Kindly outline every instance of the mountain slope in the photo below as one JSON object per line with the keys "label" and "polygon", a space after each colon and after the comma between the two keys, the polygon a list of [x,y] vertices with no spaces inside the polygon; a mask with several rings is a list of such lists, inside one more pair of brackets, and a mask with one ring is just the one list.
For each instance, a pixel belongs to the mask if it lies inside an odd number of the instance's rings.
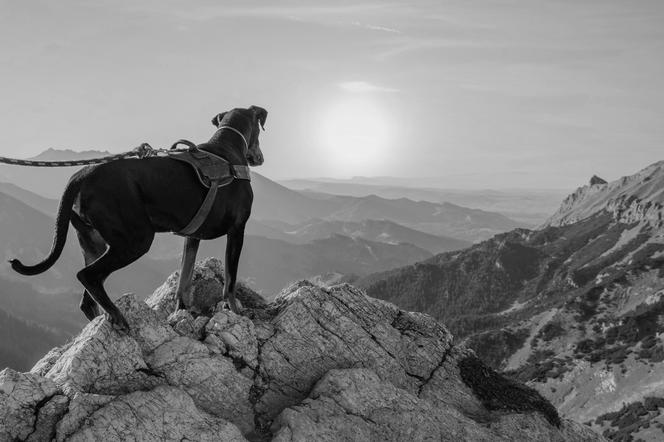
{"label": "mountain slope", "polygon": [[10,196],[39,211],[49,216],[53,217],[56,215],[59,201],[55,199],[47,198],[41,196],[33,192],[31,192],[13,184],[9,183],[0,182],[0,193]]}
{"label": "mountain slope", "polygon": [[487,362],[536,387],[565,415],[594,425],[612,439],[623,440],[638,436],[647,440],[660,440],[664,435],[664,407],[656,406],[664,396],[661,374],[664,370],[664,232],[662,221],[664,167],[657,163],[632,176],[604,184],[599,182],[582,188],[566,199],[559,211],[539,231],[517,230],[503,234],[459,252],[442,254],[421,263],[367,277],[360,281],[370,295],[395,302],[405,308],[427,312],[442,320]]}
{"label": "mountain slope", "polygon": [[[238,276],[271,300],[284,286],[294,281],[330,272],[335,272],[347,275],[363,275],[404,265],[424,259],[431,256],[429,252],[410,244],[389,244],[336,235],[302,244],[295,244],[276,239],[247,235],[245,239],[239,267]],[[222,256],[225,249],[225,238],[201,242],[199,258],[215,256]],[[164,268],[176,268],[179,264],[179,256],[172,256],[168,259],[162,260]]]}
{"label": "mountain slope", "polygon": [[9,367],[24,371],[29,369],[46,352],[54,346],[60,345],[62,341],[59,337],[52,332],[41,327],[35,324],[24,321],[17,318],[0,308],[0,336],[4,337],[0,341],[0,368]]}
{"label": "mountain slope", "polygon": [[408,228],[388,220],[375,220],[369,219],[361,221],[346,221],[313,219],[298,225],[286,227],[285,236],[294,242],[301,243],[319,239],[323,239],[335,234],[390,244],[409,243],[434,253],[461,249],[470,246],[469,242],[458,240],[454,238],[434,235]]}
{"label": "mountain slope", "polygon": [[581,187],[565,199],[559,209],[544,225],[560,225],[569,224],[588,217],[601,210],[605,210],[613,214],[618,221],[626,223],[637,222],[648,222],[657,227],[661,227],[663,223],[664,191],[664,161],[660,161],[649,166],[633,175],[624,177],[609,183],[599,181],[596,185],[592,179],[591,184]]}

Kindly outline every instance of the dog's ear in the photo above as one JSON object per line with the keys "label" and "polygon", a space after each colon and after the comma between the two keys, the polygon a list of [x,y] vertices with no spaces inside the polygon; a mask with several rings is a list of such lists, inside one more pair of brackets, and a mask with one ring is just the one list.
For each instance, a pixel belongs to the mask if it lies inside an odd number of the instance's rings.
{"label": "dog's ear", "polygon": [[227,112],[223,112],[223,113],[218,114],[211,120],[213,125],[216,127],[219,127],[223,118]]}
{"label": "dog's ear", "polygon": [[265,130],[264,125],[266,121],[267,115],[267,111],[263,108],[256,106],[252,106],[248,109],[251,110],[257,118],[260,124],[262,129]]}

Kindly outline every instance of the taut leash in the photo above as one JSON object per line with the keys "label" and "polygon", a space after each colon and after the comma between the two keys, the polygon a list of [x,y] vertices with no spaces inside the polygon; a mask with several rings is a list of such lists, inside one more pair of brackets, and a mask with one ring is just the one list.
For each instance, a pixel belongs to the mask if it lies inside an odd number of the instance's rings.
{"label": "taut leash", "polygon": [[151,147],[148,143],[144,143],[130,151],[118,154],[102,157],[83,160],[59,161],[48,161],[19,159],[4,157],[0,157],[0,163],[20,166],[41,167],[65,167],[80,166],[106,163],[121,159],[132,158],[147,158],[157,156],[160,154],[165,154],[188,151],[196,146],[187,140],[179,140],[174,146],[178,144],[185,144],[190,147],[184,148],[156,149]]}

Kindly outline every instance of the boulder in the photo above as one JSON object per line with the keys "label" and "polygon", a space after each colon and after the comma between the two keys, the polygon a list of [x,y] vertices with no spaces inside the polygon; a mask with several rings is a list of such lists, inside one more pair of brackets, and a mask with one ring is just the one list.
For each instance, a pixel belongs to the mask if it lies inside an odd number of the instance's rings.
{"label": "boulder", "polygon": [[[224,271],[221,260],[211,257],[202,261],[195,266],[192,278],[192,290],[184,296],[183,303],[186,309],[195,317],[200,315],[212,316],[217,309],[217,305],[223,301]],[[175,312],[177,286],[179,279],[179,272],[175,272],[145,301],[148,305],[165,317]],[[255,309],[264,307],[268,304],[260,295],[239,281],[236,285],[236,297],[245,308]]]}

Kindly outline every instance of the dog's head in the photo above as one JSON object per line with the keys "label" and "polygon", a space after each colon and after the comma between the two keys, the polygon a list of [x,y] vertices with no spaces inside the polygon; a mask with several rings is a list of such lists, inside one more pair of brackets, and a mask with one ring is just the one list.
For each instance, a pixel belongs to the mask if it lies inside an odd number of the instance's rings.
{"label": "dog's head", "polygon": [[212,119],[212,124],[218,128],[225,126],[229,126],[241,132],[247,143],[246,158],[250,166],[260,166],[265,161],[260,147],[259,138],[260,130],[264,128],[267,116],[267,110],[257,106],[252,106],[247,109],[241,108],[236,108],[230,111],[224,112],[217,115]]}

